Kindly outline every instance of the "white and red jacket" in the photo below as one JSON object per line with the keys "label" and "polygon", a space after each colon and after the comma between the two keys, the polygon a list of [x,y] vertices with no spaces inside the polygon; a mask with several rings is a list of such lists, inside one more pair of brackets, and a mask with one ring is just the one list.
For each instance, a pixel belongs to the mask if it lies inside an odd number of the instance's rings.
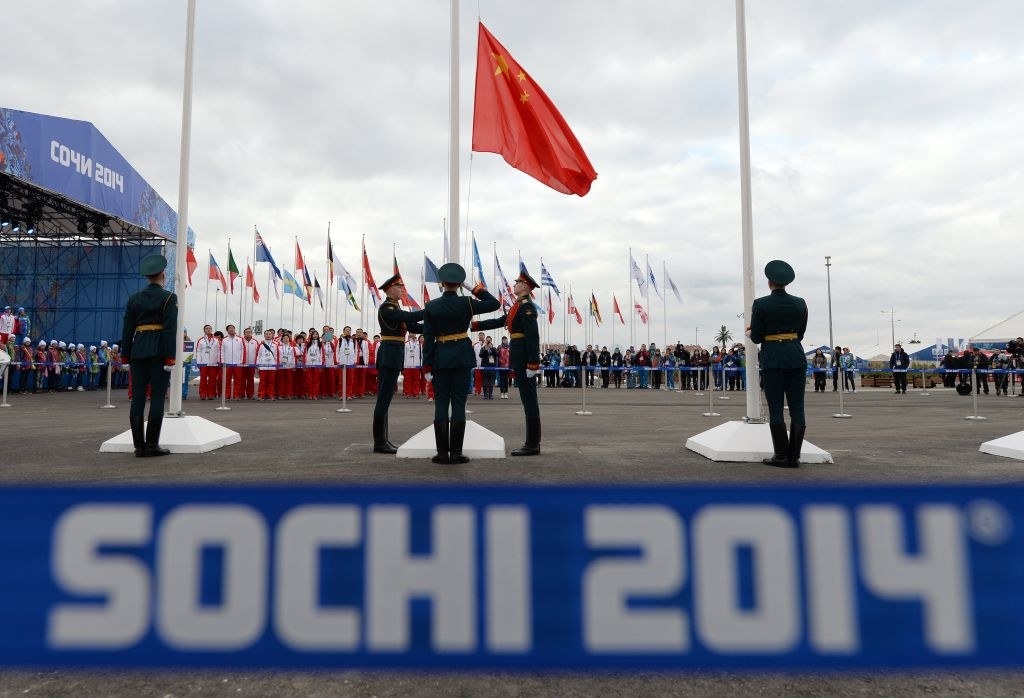
{"label": "white and red jacket", "polygon": [[324,366],[324,360],[325,346],[321,341],[311,342],[306,345],[305,356],[305,365],[310,368],[320,368]]}
{"label": "white and red jacket", "polygon": [[233,336],[228,335],[221,341],[221,359],[226,365],[233,366],[239,366],[248,363],[246,342],[242,337],[237,335]]}
{"label": "white and red jacket", "polygon": [[255,362],[259,346],[262,340],[253,337],[247,340],[243,336],[243,341],[245,345],[245,364],[250,365],[255,364]]}
{"label": "white and red jacket", "polygon": [[220,366],[220,343],[214,335],[204,335],[195,344],[195,357],[197,366]]}
{"label": "white and red jacket", "polygon": [[275,370],[280,363],[280,343],[276,340],[264,340],[260,340],[257,352],[256,363],[260,370]]}

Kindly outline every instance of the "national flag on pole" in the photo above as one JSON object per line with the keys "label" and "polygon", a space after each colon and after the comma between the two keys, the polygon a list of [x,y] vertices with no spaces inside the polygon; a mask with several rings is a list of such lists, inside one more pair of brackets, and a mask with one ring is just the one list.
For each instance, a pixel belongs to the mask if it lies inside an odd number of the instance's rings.
{"label": "national flag on pole", "polygon": [[309,274],[308,268],[305,265],[302,269],[303,279],[303,284],[306,295],[307,303],[311,305],[312,301],[313,284]]}
{"label": "national flag on pole", "polygon": [[497,256],[495,253],[495,263],[502,285],[500,292],[500,297],[502,304],[502,309],[510,308],[514,304],[515,300],[511,285],[509,283],[504,273]]}
{"label": "national flag on pole", "polygon": [[324,309],[324,296],[322,290],[315,273],[314,274],[314,291],[322,310]]}
{"label": "national flag on pole", "polygon": [[247,267],[245,281],[245,286],[253,288],[253,299],[255,303],[259,302],[260,297],[255,280],[253,272],[250,266],[247,263]]}
{"label": "national flag on pole", "polygon": [[547,314],[550,326],[553,323],[555,315],[554,307],[552,301],[551,296],[551,292],[549,289],[547,296],[548,303]]}
{"label": "national flag on pole", "polygon": [[560,293],[558,288],[549,272],[545,266],[542,259],[541,262],[541,286],[547,286],[554,290],[556,296],[560,298]]}
{"label": "national flag on pole", "polygon": [[602,322],[602,317],[598,305],[596,298],[592,291],[590,302],[590,314],[595,317],[595,320],[599,326]]}
{"label": "national flag on pole", "polygon": [[578,324],[582,325],[583,321],[581,313],[575,305],[571,294],[569,294],[567,298],[568,298],[568,312],[570,315],[574,315]]}
{"label": "national flag on pole", "polygon": [[647,324],[648,320],[648,315],[646,311],[640,303],[636,301],[635,308],[641,319],[643,324]]}
{"label": "national flag on pole", "polygon": [[192,277],[194,272],[198,265],[197,259],[196,259],[193,248],[187,246],[186,257],[186,264],[188,280],[188,285],[192,285]]}
{"label": "national flag on pole", "polygon": [[226,295],[228,288],[227,281],[224,275],[211,252],[209,256],[209,263],[208,278],[211,280],[219,280],[222,286],[223,291]]}
{"label": "national flag on pole", "polygon": [[613,293],[613,314],[619,315],[620,323],[624,325],[624,318],[618,303],[617,304],[617,299]]}
{"label": "national flag on pole", "polygon": [[675,296],[680,303],[684,302],[683,301],[680,292],[676,286],[666,270],[665,275],[665,279],[667,287],[672,290]]}
{"label": "national flag on pole", "polygon": [[424,281],[432,283],[440,283],[438,267],[424,254]]}
{"label": "national flag on pole", "polygon": [[430,301],[430,299],[426,284],[426,280],[421,283],[422,298],[424,306]]}
{"label": "national flag on pole", "polygon": [[474,268],[476,272],[476,277],[475,282],[482,284],[485,288],[487,286],[478,249],[477,243],[475,239],[475,235],[473,235],[472,240],[473,260]]}
{"label": "national flag on pole", "polygon": [[361,311],[355,298],[354,290],[357,286],[355,279],[343,264],[339,263],[338,286],[338,290],[346,293],[346,299],[356,311]]}
{"label": "national flag on pole", "polygon": [[[256,233],[256,241],[255,262],[268,262],[271,266],[275,276],[279,279],[282,278],[281,271],[272,257],[268,247],[266,245],[258,231]],[[276,281],[275,286],[276,289]]]}
{"label": "national flag on pole", "polygon": [[303,300],[305,300],[301,284],[285,269],[283,272],[283,293],[289,293]]}
{"label": "national flag on pole", "polygon": [[328,237],[327,258],[329,269],[329,286],[334,286],[334,260],[333,249],[329,231],[328,232]]}
{"label": "national flag on pole", "polygon": [[630,253],[631,274],[631,278],[637,282],[641,296],[647,299],[647,281],[644,277],[642,272],[639,266]]}
{"label": "national flag on pole", "polygon": [[369,291],[370,297],[375,309],[379,308],[380,300],[378,288],[373,278],[364,243],[362,247],[362,262],[365,282]]}
{"label": "national flag on pole", "polygon": [[647,266],[648,277],[651,285],[659,297],[660,299],[662,296],[661,292],[659,289],[655,277],[654,273],[648,261]]}
{"label": "national flag on pole", "polygon": [[231,293],[233,296],[234,290],[234,281],[241,275],[234,259],[229,244],[228,271]]}
{"label": "national flag on pole", "polygon": [[304,270],[305,266],[303,256],[297,238],[296,239],[295,268],[297,270]]}
{"label": "national flag on pole", "polygon": [[586,196],[597,174],[579,142],[551,100],[486,28],[479,23],[478,49],[472,142],[472,151],[501,154],[507,163],[561,193]]}
{"label": "national flag on pole", "polygon": [[[407,287],[403,287],[403,296],[401,300],[406,306],[415,310],[420,310],[420,305],[416,302],[415,298],[410,295]],[[393,259],[393,264],[394,274],[401,276],[396,255]]]}

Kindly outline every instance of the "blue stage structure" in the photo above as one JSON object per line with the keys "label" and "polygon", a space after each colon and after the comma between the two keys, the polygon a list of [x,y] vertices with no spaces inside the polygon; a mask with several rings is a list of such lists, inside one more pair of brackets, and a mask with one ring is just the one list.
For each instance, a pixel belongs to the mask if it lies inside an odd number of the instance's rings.
{"label": "blue stage structure", "polygon": [[[31,339],[56,339],[97,345],[100,340],[119,341],[125,298],[145,284],[139,273],[140,260],[153,253],[163,254],[169,259],[168,283],[173,288],[177,214],[90,122],[0,108],[0,306],[25,307],[32,321]],[[189,242],[194,245],[194,233],[189,230]]]}

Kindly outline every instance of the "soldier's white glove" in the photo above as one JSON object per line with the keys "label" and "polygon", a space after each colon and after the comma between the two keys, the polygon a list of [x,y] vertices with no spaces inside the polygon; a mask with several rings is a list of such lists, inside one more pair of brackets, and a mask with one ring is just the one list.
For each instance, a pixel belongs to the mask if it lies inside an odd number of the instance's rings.
{"label": "soldier's white glove", "polygon": [[430,372],[424,373],[424,377],[427,382],[432,382],[433,374]]}
{"label": "soldier's white glove", "polygon": [[166,372],[171,373],[172,373],[174,369],[174,365],[164,365],[163,368]]}
{"label": "soldier's white glove", "polygon": [[540,375],[541,371],[538,369],[527,369],[525,373],[527,378],[533,378]]}

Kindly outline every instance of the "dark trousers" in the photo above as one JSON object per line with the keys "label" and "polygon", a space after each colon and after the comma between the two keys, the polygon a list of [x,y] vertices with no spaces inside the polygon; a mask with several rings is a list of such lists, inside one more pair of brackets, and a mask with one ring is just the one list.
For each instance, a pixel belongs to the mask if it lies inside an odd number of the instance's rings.
{"label": "dark trousers", "polygon": [[896,392],[905,392],[907,387],[907,373],[904,371],[893,371],[893,381],[894,387]]}
{"label": "dark trousers", "polygon": [[855,391],[856,389],[854,371],[850,370],[846,370],[844,373],[844,389]]}
{"label": "dark trousers", "polygon": [[814,380],[815,392],[819,391],[824,392],[826,388],[826,375],[824,371],[815,371],[813,375],[814,375]]}
{"label": "dark trousers", "polygon": [[522,376],[522,380],[517,381],[520,396],[526,417],[539,417],[540,413],[538,400],[537,385],[535,380],[526,378],[526,363],[514,367],[517,375]]}
{"label": "dark trousers", "polygon": [[806,425],[804,403],[806,371],[802,368],[792,369],[762,369],[762,382],[769,411],[769,424],[785,424],[783,406],[785,401],[789,406],[791,423],[797,425]]}
{"label": "dark trousers", "polygon": [[[433,371],[433,384],[435,396],[435,410],[434,421],[443,421],[449,419],[449,405],[451,410],[450,421],[465,421],[465,408],[473,368],[468,368],[440,369]],[[520,381],[520,383],[531,383],[531,381]]]}
{"label": "dark trousers", "polygon": [[144,416],[147,393],[147,388],[150,395],[150,405],[149,418],[162,416],[164,411],[164,403],[169,385],[170,373],[164,370],[164,360],[159,357],[137,359],[133,358],[129,361],[132,381],[132,395],[130,405],[130,416]]}
{"label": "dark trousers", "polygon": [[602,385],[603,388],[608,388],[609,382],[609,373],[610,373],[608,369],[601,369]]}
{"label": "dark trousers", "polygon": [[831,370],[832,370],[832,380],[833,390],[838,390],[838,382],[839,376],[841,372],[841,368],[837,366],[833,366]]}
{"label": "dark trousers", "polygon": [[386,417],[396,389],[398,376],[401,372],[401,369],[377,367],[379,381],[374,412],[374,418]]}
{"label": "dark trousers", "polygon": [[499,385],[499,389],[502,394],[508,393],[509,383],[509,371],[506,367],[498,371]]}

